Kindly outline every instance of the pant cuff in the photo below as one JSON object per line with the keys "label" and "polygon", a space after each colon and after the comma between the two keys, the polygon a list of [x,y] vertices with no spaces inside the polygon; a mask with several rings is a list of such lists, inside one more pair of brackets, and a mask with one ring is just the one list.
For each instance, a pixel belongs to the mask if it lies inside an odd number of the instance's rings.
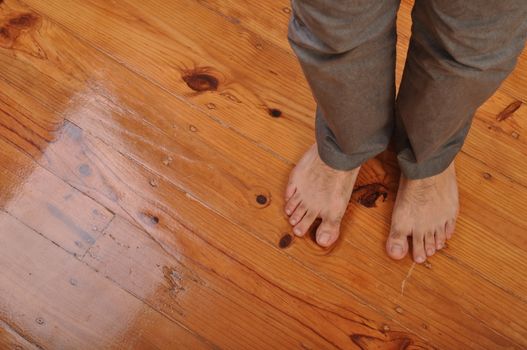
{"label": "pant cuff", "polygon": [[382,149],[374,150],[370,150],[366,152],[358,152],[351,154],[344,153],[338,145],[335,136],[324,120],[318,107],[315,120],[315,131],[317,143],[317,148],[319,156],[325,164],[336,170],[349,171],[358,167],[368,160],[383,152],[386,149],[387,145]]}
{"label": "pant cuff", "polygon": [[462,146],[454,145],[444,150],[440,155],[439,155],[425,161],[417,162],[413,154],[409,149],[398,153],[397,157],[401,171],[407,179],[422,179],[440,174],[448,168],[455,158]]}

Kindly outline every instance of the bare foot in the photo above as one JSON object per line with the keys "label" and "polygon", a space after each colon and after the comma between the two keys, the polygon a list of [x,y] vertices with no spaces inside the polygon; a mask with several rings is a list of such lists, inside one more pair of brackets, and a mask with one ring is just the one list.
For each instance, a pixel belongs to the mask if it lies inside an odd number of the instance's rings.
{"label": "bare foot", "polygon": [[323,162],[320,158],[315,144],[303,156],[291,173],[285,195],[286,204],[285,209],[286,214],[290,216],[289,221],[294,227],[293,232],[299,236],[303,236],[308,230],[317,217],[321,217],[322,221],[316,232],[316,239],[318,244],[325,247],[332,245],[338,239],[341,220],[346,210],[360,167],[354,169],[350,171],[344,171],[333,169]]}
{"label": "bare foot", "polygon": [[401,259],[408,253],[408,244],[407,237],[412,235],[413,257],[414,261],[418,263],[424,262],[427,256],[431,256],[444,246],[446,240],[451,238],[454,230],[459,207],[458,198],[458,192],[454,164],[453,162],[446,170],[439,174],[428,178],[416,180],[408,179],[401,175],[399,188],[392,217],[391,232],[386,244],[386,249],[389,256],[394,259]]}

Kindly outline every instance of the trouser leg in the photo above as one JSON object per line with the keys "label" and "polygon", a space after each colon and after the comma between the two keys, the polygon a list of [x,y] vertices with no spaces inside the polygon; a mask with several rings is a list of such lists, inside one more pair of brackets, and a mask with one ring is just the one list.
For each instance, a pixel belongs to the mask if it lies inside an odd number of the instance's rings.
{"label": "trouser leg", "polygon": [[439,173],[448,167],[462,146],[477,108],[494,93],[500,84],[514,68],[516,60],[524,45],[527,33],[527,0],[416,0],[412,14],[413,23],[411,40],[404,72],[396,104],[396,130],[395,134],[399,163],[404,174],[409,178],[425,178]]}
{"label": "trouser leg", "polygon": [[335,169],[346,170],[353,169],[385,149],[393,133],[394,121],[395,87],[395,48],[396,40],[395,21],[399,0],[351,0],[345,1],[323,0],[292,0],[292,14],[288,29],[288,40],[299,61],[317,104],[315,128],[318,151],[323,161]]}

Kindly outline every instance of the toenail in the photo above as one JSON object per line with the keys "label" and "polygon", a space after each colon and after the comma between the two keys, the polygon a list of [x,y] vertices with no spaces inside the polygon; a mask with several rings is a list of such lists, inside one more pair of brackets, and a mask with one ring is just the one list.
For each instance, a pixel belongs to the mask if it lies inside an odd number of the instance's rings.
{"label": "toenail", "polygon": [[291,210],[287,209],[286,210],[286,214],[289,215],[291,214]]}
{"label": "toenail", "polygon": [[294,219],[290,219],[290,223],[294,225],[296,222],[296,220]]}
{"label": "toenail", "polygon": [[416,258],[416,262],[421,263],[425,261],[424,257],[420,256],[419,256],[417,257]]}
{"label": "toenail", "polygon": [[301,236],[301,230],[299,228],[295,228],[293,231],[295,235],[299,236],[300,234]]}
{"label": "toenail", "polygon": [[427,250],[427,254],[430,255],[434,254],[435,250],[434,252],[434,249],[431,248]]}
{"label": "toenail", "polygon": [[319,239],[319,243],[323,244],[327,244],[328,243],[330,239],[330,235],[326,233],[324,233],[320,235]]}
{"label": "toenail", "polygon": [[396,254],[397,254],[397,255],[402,253],[402,247],[400,245],[394,244],[391,248],[391,253]]}

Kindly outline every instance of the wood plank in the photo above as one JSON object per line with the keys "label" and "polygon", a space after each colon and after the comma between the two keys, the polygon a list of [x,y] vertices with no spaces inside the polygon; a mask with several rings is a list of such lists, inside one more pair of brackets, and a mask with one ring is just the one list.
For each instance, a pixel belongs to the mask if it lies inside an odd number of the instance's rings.
{"label": "wood plank", "polygon": [[[175,193],[167,194],[167,198],[163,200],[164,203],[160,205],[158,204],[154,206],[163,208],[155,211],[149,210],[145,216],[144,205],[140,204],[145,200],[135,200],[131,198],[126,199],[134,203],[139,203],[140,207],[129,212],[137,212],[137,220],[141,220],[145,226],[150,226],[151,230],[153,225],[150,218],[154,216],[158,218],[159,222],[167,220],[166,213],[165,211],[172,211],[169,207],[180,208],[187,208],[189,204],[178,204],[174,205],[164,204],[174,200]],[[346,273],[347,268],[345,266],[343,271],[338,261],[344,262],[345,260],[349,260],[349,256],[353,256],[362,255],[360,261],[356,261],[358,266],[365,266],[372,265],[371,258],[367,255],[363,253],[360,253],[361,249],[356,252],[343,251],[338,257],[339,260],[328,261],[328,270],[332,270],[332,272],[336,272],[336,275],[347,276],[357,274],[357,271],[351,270]],[[163,192],[167,191],[168,183],[164,182],[162,178],[156,178],[157,186],[153,190],[149,183],[152,178],[153,174],[143,176],[143,180],[140,181],[137,175],[129,175],[130,179],[124,180],[127,185],[135,189],[146,187],[150,193],[151,188],[153,194],[148,195],[154,197],[153,201],[158,201],[159,192],[156,196],[158,189]],[[69,142],[61,146],[62,149],[67,150],[69,154],[75,147],[75,143],[79,141],[78,131],[72,132],[74,142]],[[371,285],[371,288],[376,288],[373,286],[378,286],[379,282],[372,279],[371,275],[365,273],[361,273],[362,284],[366,283],[366,286]],[[104,148],[96,152],[96,155],[90,156],[90,157],[99,161],[110,154],[111,154],[111,149]],[[400,289],[399,284],[405,275],[403,273],[399,278],[395,277],[394,280],[398,279],[396,283],[392,282],[395,287],[392,289],[398,292],[394,295],[398,295]],[[103,169],[108,167],[102,165],[98,165],[83,159],[81,159],[84,163],[91,164],[91,169]],[[115,170],[120,168],[116,165],[120,164],[117,160],[114,159],[105,161],[105,163],[112,164]],[[310,257],[306,257],[306,260],[311,260],[313,264],[317,264],[320,266],[324,265],[324,261],[315,261],[312,256]],[[88,147],[86,144],[80,148],[85,155],[88,149],[92,150],[88,155],[93,151],[93,145]],[[129,169],[125,171],[118,171],[120,174],[129,172],[130,166],[124,164],[120,169]],[[303,249],[298,254],[304,254],[305,246],[301,246],[297,249]],[[181,244],[180,242],[175,242],[168,245],[170,246],[177,246]],[[389,268],[385,274],[394,274],[394,272]],[[167,223],[168,227],[176,226],[176,223]],[[57,158],[64,159],[64,153],[58,155]],[[448,281],[442,281],[440,282],[436,281],[436,283],[444,284],[446,282],[448,286]],[[166,239],[166,234],[158,238],[162,240]],[[415,305],[412,305],[407,308],[411,310],[415,308]],[[68,135],[69,133],[65,128],[63,135]],[[187,220],[181,219],[185,222],[192,222],[196,220]],[[107,178],[106,176],[104,181],[114,183]],[[379,271],[379,267],[375,266],[374,270]],[[231,246],[237,245],[233,241],[230,245]],[[470,299],[467,299],[467,304],[471,303]],[[334,279],[336,278],[332,273],[331,277]],[[380,292],[387,293],[384,289]],[[57,141],[54,145],[60,145]],[[118,192],[130,192],[122,190]],[[478,327],[482,327],[482,325],[478,323]],[[374,230],[377,232],[381,232],[381,230]],[[351,282],[357,282],[357,280],[352,280]],[[115,188],[120,188],[116,185],[114,185]],[[76,155],[74,159],[78,159]],[[94,171],[95,175],[98,171]],[[96,180],[99,176],[95,176]],[[90,186],[95,188],[98,186]],[[447,272],[444,276],[448,276]],[[97,148],[103,145],[98,145]],[[409,317],[416,317],[413,315]],[[406,309],[407,306],[403,305]],[[360,238],[360,231],[359,233],[358,232]],[[180,215],[178,209],[178,214]],[[216,225],[214,225],[215,230]],[[208,230],[213,230],[212,228]],[[72,166],[76,167],[77,165]],[[337,266],[339,266],[337,270]]]}
{"label": "wood plank", "polygon": [[[83,260],[128,291],[167,316],[184,324],[196,333],[205,337],[221,348],[230,349],[246,348],[250,343],[254,349],[287,348],[345,348],[350,346],[349,335],[345,332],[329,331],[342,319],[300,302],[270,285],[265,286],[265,293],[284,300],[271,302],[271,298],[262,298],[257,290],[263,287],[263,282],[251,276],[252,271],[242,267],[226,255],[208,251],[206,265],[195,261],[194,255],[188,252],[207,248],[197,240],[191,240],[184,250],[180,248],[177,259],[166,252],[144,232],[117,216],[105,233],[90,250]],[[220,266],[231,271],[230,276],[223,276],[215,271]],[[299,309],[298,316],[282,310],[286,306]],[[250,287],[238,285],[240,278],[253,283]],[[177,233],[192,235],[191,231]]]}
{"label": "wood plank", "polygon": [[[189,220],[182,218],[182,223],[194,219],[205,220],[206,230],[212,234],[218,232],[216,224],[226,228],[220,234],[227,242],[222,243],[220,253],[225,254],[236,247],[236,260],[239,254],[243,254],[243,266],[249,264],[251,270],[258,269],[252,278],[256,278],[256,282],[237,277],[236,282],[243,283],[245,288],[255,293],[254,285],[267,286],[256,290],[267,294],[259,295],[270,303],[281,302],[285,310],[296,318],[307,318],[306,308],[313,307],[316,318],[311,316],[310,320],[338,320],[338,328],[330,328],[326,325],[320,325],[320,321],[313,321],[327,337],[346,340],[347,347],[354,342],[380,343],[409,342],[413,344],[423,344],[420,340],[411,334],[407,334],[405,329],[379,316],[361,302],[357,302],[355,296],[344,293],[336,286],[328,287],[326,280],[320,280],[300,265],[290,266],[286,276],[277,278],[281,286],[276,290],[274,284],[278,283],[274,275],[284,265],[290,265],[290,258],[275,250],[271,256],[263,255],[257,262],[252,261],[262,250],[260,241],[246,235],[223,218],[203,212],[204,208],[190,195],[177,189],[170,189],[171,185],[149,173],[140,165],[134,164],[98,140],[86,141],[91,138],[71,123],[65,122],[61,137],[47,148],[46,160],[48,165],[57,165],[57,171],[70,182],[76,184],[81,174],[71,170],[79,168],[79,161],[83,164],[89,164],[92,174],[82,180],[91,191],[89,195],[95,198],[107,196],[104,186],[98,186],[101,181],[123,196],[115,196],[114,206],[121,206],[171,252],[177,256],[188,250],[191,258],[195,259],[199,256],[208,267],[211,254],[210,249],[218,250],[216,241],[207,251],[203,245],[199,248],[185,249],[189,243],[186,239],[196,240],[188,233],[176,237],[173,232],[186,229],[181,223],[173,219],[172,215],[178,217],[179,213],[167,208],[168,199],[172,208],[189,208],[191,216]],[[235,278],[234,270],[230,265],[220,271],[230,279]],[[166,196],[161,203],[157,198],[157,190],[169,188]],[[299,307],[288,309],[296,303],[300,303]],[[339,305],[334,305],[334,299],[339,300]],[[150,185],[155,178],[156,187]],[[290,284],[290,280],[295,280],[295,286]],[[249,241],[242,244],[242,238]],[[301,275],[301,280],[293,278]],[[354,340],[350,340],[350,335],[354,335]],[[321,313],[326,315],[320,319]]]}
{"label": "wood plank", "polygon": [[213,348],[212,344],[205,342],[177,324],[169,320],[92,270],[87,266],[4,212],[0,212],[0,225],[2,229],[2,243],[0,247],[0,264],[2,271],[0,278],[0,318],[7,319],[25,334],[30,334],[33,342],[43,348],[159,348],[163,347],[197,349]]}
{"label": "wood plank", "polygon": [[[343,292],[339,286],[330,284],[302,264],[293,260],[277,248],[275,241],[271,245],[234,225],[223,217],[210,211],[191,194],[180,189],[165,179],[124,157],[107,145],[85,133],[72,124],[66,122],[62,139],[54,144],[52,154],[63,160],[61,166],[54,170],[61,176],[72,173],[67,170],[78,166],[78,160],[90,165],[94,175],[85,180],[93,190],[89,195],[97,198],[105,194],[96,191],[98,182],[103,181],[111,185],[119,193],[127,193],[114,204],[122,207],[168,252],[178,258],[185,257],[210,268],[225,279],[233,281],[248,292],[283,310],[290,318],[309,320],[309,324],[334,343],[350,346],[350,335],[363,335],[381,342],[389,342],[403,334],[405,340],[420,345],[420,340],[375,312],[353,293]],[[320,323],[324,320],[335,323],[337,328]],[[76,178],[65,178],[69,182],[76,182]],[[385,324],[392,332],[385,333]]]}
{"label": "wood plank", "polygon": [[[66,250],[74,254],[83,255],[94,242],[113,217],[113,213],[93,200],[69,185],[58,179],[48,171],[38,166],[26,155],[8,143],[4,139],[0,139],[0,162],[2,166],[0,170],[0,208],[17,218]],[[0,113],[1,129],[6,131],[4,114]]]}
{"label": "wood plank", "polygon": [[[59,0],[44,3],[33,0],[27,0],[32,7],[56,20],[91,44],[108,53],[131,69],[191,102],[257,143],[294,163],[313,141],[314,102],[296,59],[286,43],[287,17],[275,14],[288,5],[284,2],[267,4],[268,10],[259,12],[259,16],[248,20],[246,3],[236,3],[231,11],[220,8],[209,2],[180,1],[176,3],[153,0],[138,2],[127,1],[125,5],[118,7],[99,1],[78,1],[66,10],[62,8]],[[507,145],[498,140],[486,146],[497,151],[489,153],[485,164],[527,186],[527,175],[518,169],[527,167],[527,158],[523,157],[510,162],[502,162],[498,168],[491,162],[502,154],[507,154]],[[400,38],[398,45],[398,81],[401,75],[409,39],[411,2],[404,1],[399,12]],[[189,79],[184,78],[189,71],[197,74],[191,76],[207,77],[207,81],[218,81],[218,86],[210,91],[195,91],[187,83]],[[472,148],[481,149],[481,141],[468,138],[464,152],[472,154]],[[525,99],[519,91],[511,91],[509,82],[505,82],[503,91],[518,99]],[[524,70],[521,61],[515,72],[508,80],[516,82]],[[281,27],[282,46],[275,44],[276,39],[271,39],[271,34],[276,32]],[[210,40],[210,33],[222,32],[222,40]],[[105,17],[97,28],[89,27],[92,20]],[[274,109],[279,110],[282,117],[273,119],[268,113]],[[76,20],[78,11],[85,13],[81,21]],[[131,37],[135,39],[133,48],[127,44]],[[523,151],[527,153],[527,145],[521,142]],[[487,132],[478,123],[473,126]],[[197,18],[200,26],[193,26]],[[266,31],[253,31],[265,27]],[[283,99],[293,95],[294,99]],[[252,7],[262,7],[261,3]]]}

